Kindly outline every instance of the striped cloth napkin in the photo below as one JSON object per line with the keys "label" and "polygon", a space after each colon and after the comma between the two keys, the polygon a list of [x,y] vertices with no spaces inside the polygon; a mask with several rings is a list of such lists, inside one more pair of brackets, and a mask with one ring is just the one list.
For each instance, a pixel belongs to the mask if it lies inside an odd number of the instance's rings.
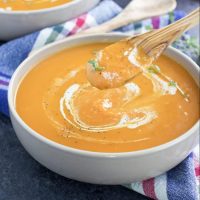
{"label": "striped cloth napkin", "polygon": [[[53,27],[46,28],[42,30],[0,45],[0,112],[8,116],[9,116],[7,99],[7,92],[9,81],[13,73],[20,63],[28,56],[31,51],[36,50],[48,44],[74,34],[83,30],[97,25],[109,20],[121,12],[121,8],[111,0],[104,0],[96,7],[87,13],[82,15],[77,18],[62,24],[57,25]],[[198,149],[198,147],[194,152],[189,155],[183,162],[171,170],[157,177],[146,180],[125,185],[128,188],[154,199],[165,200],[194,200],[198,199],[197,189],[199,181],[199,172]],[[183,17],[183,12],[175,12],[160,17],[156,17],[127,26],[117,31],[136,33],[142,33],[154,28],[159,28],[165,26],[173,21]],[[195,46],[195,42],[188,36],[182,36],[181,42],[177,42],[173,45],[187,53],[188,47],[194,46],[192,55],[196,55],[197,53]]]}

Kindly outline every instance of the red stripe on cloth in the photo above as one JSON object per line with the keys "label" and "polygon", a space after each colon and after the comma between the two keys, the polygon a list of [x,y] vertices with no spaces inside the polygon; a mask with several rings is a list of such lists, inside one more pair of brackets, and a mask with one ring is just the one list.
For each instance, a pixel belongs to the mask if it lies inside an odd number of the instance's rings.
{"label": "red stripe on cloth", "polygon": [[146,180],[142,182],[143,186],[143,188],[145,195],[153,199],[157,200],[156,194],[155,191],[155,187],[154,189],[155,185],[154,182],[154,178],[152,178],[147,180]]}
{"label": "red stripe on cloth", "polygon": [[85,22],[85,19],[79,18],[78,17],[76,24],[78,27],[82,27]]}
{"label": "red stripe on cloth", "polygon": [[77,33],[79,29],[81,29],[84,25],[86,21],[87,15],[85,15],[87,14],[83,15],[80,17],[76,19],[75,25],[73,29],[69,32],[69,35],[72,35]]}
{"label": "red stripe on cloth", "polygon": [[195,154],[194,155],[194,162],[195,170],[195,174],[198,178],[200,175],[200,167],[199,160]]}
{"label": "red stripe on cloth", "polygon": [[200,176],[200,167],[196,167],[195,170],[195,174],[197,177]]}
{"label": "red stripe on cloth", "polygon": [[152,20],[152,24],[154,29],[156,29],[160,28],[160,17],[153,17]]}
{"label": "red stripe on cloth", "polygon": [[0,80],[0,84],[3,85],[8,86],[10,84],[6,81],[2,80]]}

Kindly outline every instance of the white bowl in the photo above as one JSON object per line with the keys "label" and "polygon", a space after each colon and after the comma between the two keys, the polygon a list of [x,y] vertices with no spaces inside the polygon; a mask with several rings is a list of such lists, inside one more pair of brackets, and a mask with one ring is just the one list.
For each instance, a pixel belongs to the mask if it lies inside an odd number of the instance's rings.
{"label": "white bowl", "polygon": [[[100,42],[113,42],[126,37],[121,34],[102,34],[100,35],[92,35],[69,38],[46,47],[34,53],[21,64],[12,77],[9,88],[8,97],[11,118],[13,126],[20,141],[27,151],[39,162],[51,170],[59,174],[69,178],[85,182],[101,184],[122,184],[142,180],[159,175],[174,167],[189,155],[192,150],[198,143],[199,121],[189,130],[179,137],[165,144],[144,150],[121,153],[106,153],[85,151],[72,148],[59,144],[44,137],[33,130],[22,120],[16,111],[15,106],[15,99],[18,87],[23,77],[41,61],[53,54],[64,49],[86,43]],[[197,84],[199,84],[199,67],[188,57],[179,51],[169,46],[165,53],[166,55],[180,63],[191,75],[193,77]]]}
{"label": "white bowl", "polygon": [[74,0],[74,1],[58,6],[46,9],[37,10],[29,11],[0,11],[0,40],[9,40],[38,30],[45,27],[50,26],[61,23],[78,16],[89,10],[97,4],[100,0]]}

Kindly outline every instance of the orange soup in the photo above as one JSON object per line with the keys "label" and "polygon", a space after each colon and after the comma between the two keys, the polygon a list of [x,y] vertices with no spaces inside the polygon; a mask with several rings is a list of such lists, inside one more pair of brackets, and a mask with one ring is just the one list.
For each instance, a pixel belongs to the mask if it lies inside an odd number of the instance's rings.
{"label": "orange soup", "polygon": [[[40,63],[25,76],[19,87],[16,98],[16,110],[26,124],[43,136],[58,143],[78,149],[100,152],[126,152],[146,149],[160,145],[170,141],[178,137],[187,131],[196,123],[199,118],[199,89],[195,82],[186,70],[181,66],[171,59],[165,56],[161,56],[155,64],[159,69],[169,80],[158,74],[153,68],[143,72],[132,80],[124,85],[119,87],[105,90],[100,90],[92,86],[88,81],[86,77],[86,63],[93,57],[95,52],[106,47],[109,44],[103,43],[96,43],[76,47],[62,51],[48,58]],[[187,98],[180,92],[182,91],[187,94]]]}
{"label": "orange soup", "polygon": [[43,9],[49,8],[61,5],[69,2],[73,0],[0,0],[0,9],[3,9],[9,11],[13,10],[14,11],[34,10]]}

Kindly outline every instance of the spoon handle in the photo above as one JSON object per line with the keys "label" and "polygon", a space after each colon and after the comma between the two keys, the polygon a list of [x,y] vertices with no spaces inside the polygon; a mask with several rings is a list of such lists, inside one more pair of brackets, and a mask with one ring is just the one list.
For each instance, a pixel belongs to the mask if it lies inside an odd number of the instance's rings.
{"label": "spoon handle", "polygon": [[161,15],[171,11],[176,7],[176,0],[157,0],[156,4],[159,6],[155,6],[155,0],[148,0],[144,3],[143,1],[139,0],[132,0],[121,13],[109,21],[95,27],[86,30],[81,32],[80,34],[104,33],[105,33],[116,29],[134,22],[149,18],[155,16]]}
{"label": "spoon handle", "polygon": [[193,27],[199,23],[200,9],[200,8],[198,8],[185,17],[177,21],[172,24],[165,27],[161,29],[154,31],[139,44],[139,46],[143,48],[143,49],[149,56],[153,56],[156,59],[166,48],[168,46],[178,38],[184,32],[188,30]]}

